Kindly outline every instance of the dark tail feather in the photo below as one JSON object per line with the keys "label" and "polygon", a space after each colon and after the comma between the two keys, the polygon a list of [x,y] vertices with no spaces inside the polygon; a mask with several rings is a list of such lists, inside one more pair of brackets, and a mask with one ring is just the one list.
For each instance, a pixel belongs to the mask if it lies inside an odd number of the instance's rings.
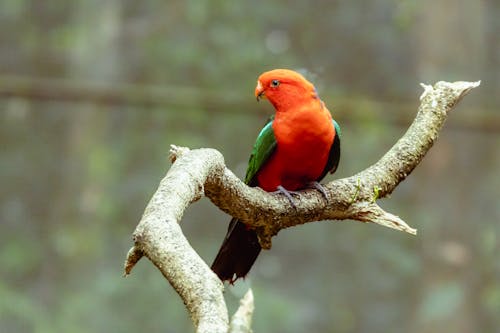
{"label": "dark tail feather", "polygon": [[256,233],[252,230],[247,228],[243,223],[233,218],[230,223],[227,234],[221,247],[211,267],[222,281],[228,280],[231,284],[241,277],[245,277],[254,263],[261,249]]}

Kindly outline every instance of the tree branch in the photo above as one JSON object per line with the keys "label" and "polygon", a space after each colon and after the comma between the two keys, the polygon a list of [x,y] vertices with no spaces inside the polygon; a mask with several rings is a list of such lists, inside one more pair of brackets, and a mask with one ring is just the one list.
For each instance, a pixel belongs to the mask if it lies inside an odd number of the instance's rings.
{"label": "tree branch", "polygon": [[370,222],[416,235],[416,230],[407,225],[402,219],[385,211],[376,204],[376,200],[390,194],[400,182],[404,180],[420,162],[437,138],[448,114],[461,99],[472,89],[479,86],[480,82],[438,82],[434,86],[423,85],[424,91],[416,118],[405,134],[378,162],[353,176],[333,181],[325,185],[328,202],[316,190],[306,190],[296,201],[296,209],[292,209],[287,199],[278,194],[270,194],[258,188],[248,187],[225,166],[223,156],[215,149],[199,149],[193,150],[172,146],[171,158],[174,163],[148,205],[134,235],[135,245],[128,254],[125,271],[127,275],[142,255],[147,256],[160,270],[184,301],[199,332],[226,332],[228,328],[228,315],[222,294],[223,286],[216,276],[190,246],[178,224],[187,206],[205,195],[217,206],[230,215],[239,219],[256,230],[262,247],[268,250],[271,246],[271,238],[283,229],[297,225],[316,221],[349,219],[364,222]]}
{"label": "tree branch", "polygon": [[231,320],[229,332],[232,333],[252,333],[251,327],[251,323],[254,309],[253,294],[250,288],[240,301],[240,306],[236,312],[233,316]]}

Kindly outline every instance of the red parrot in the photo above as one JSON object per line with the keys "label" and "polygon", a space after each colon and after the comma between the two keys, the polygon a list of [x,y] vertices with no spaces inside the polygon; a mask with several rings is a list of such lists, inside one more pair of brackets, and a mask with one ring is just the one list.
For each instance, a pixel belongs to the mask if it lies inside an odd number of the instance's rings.
{"label": "red parrot", "polygon": [[[275,109],[275,113],[260,132],[254,145],[245,177],[245,183],[250,186],[258,186],[269,192],[278,191],[286,195],[293,205],[293,199],[289,192],[315,187],[326,197],[324,190],[318,182],[329,172],[333,173],[337,168],[340,157],[340,129],[323,102],[320,99],[313,85],[297,72],[285,69],[276,69],[264,73],[259,76],[255,90],[256,99],[267,98]],[[233,218],[230,223],[226,237],[212,265],[212,269],[222,281],[229,281],[232,285],[238,278],[246,276],[261,250],[255,231],[249,228],[242,222]]]}

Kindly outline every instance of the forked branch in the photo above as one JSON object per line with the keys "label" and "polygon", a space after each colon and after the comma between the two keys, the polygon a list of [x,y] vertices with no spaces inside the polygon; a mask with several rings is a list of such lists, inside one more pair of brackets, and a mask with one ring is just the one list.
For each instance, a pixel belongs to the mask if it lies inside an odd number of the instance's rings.
{"label": "forked branch", "polygon": [[[182,233],[179,223],[185,210],[190,204],[205,195],[217,206],[230,215],[239,219],[256,230],[262,247],[268,250],[271,246],[271,238],[281,230],[292,226],[316,221],[349,219],[364,222],[371,222],[416,235],[416,230],[407,225],[400,217],[384,211],[375,201],[386,196],[413,171],[434,143],[449,113],[460,100],[472,89],[479,86],[480,82],[439,82],[432,86],[422,84],[424,92],[420,98],[421,102],[416,118],[402,138],[375,164],[353,176],[333,181],[325,185],[328,202],[315,190],[306,190],[296,201],[296,209],[291,208],[287,199],[282,196],[268,193],[258,188],[248,187],[225,166],[223,156],[214,149],[192,149],[172,146],[171,157],[173,164],[146,208],[145,212],[134,233],[134,246],[127,257],[124,274],[128,275],[136,262],[144,255],[153,262],[176,290],[184,301],[198,332],[228,332],[229,323],[227,311],[222,293],[223,285],[191,247]],[[241,304],[248,309],[254,309],[247,299]],[[252,313],[243,309],[239,313]]]}

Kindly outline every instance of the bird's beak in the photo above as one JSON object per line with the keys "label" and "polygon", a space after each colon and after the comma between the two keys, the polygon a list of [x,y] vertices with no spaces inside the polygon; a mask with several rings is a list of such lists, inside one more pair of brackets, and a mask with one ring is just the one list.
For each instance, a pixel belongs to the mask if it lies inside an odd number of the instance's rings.
{"label": "bird's beak", "polygon": [[262,85],[260,81],[258,81],[255,90],[255,95],[258,102],[261,98],[265,98],[265,92]]}

